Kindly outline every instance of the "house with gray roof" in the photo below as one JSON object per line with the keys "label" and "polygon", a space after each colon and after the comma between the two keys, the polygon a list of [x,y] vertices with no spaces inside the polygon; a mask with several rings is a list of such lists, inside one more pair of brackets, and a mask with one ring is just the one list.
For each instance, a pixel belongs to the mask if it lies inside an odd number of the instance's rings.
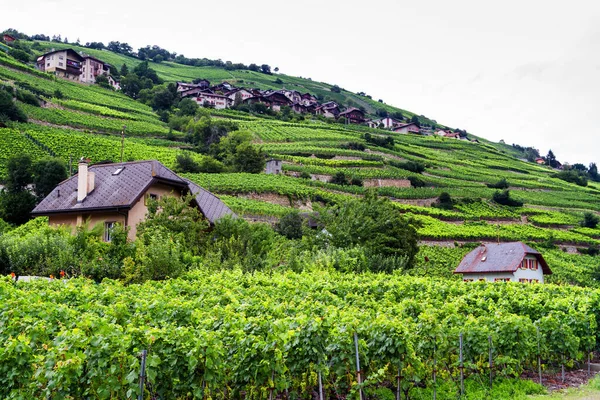
{"label": "house with gray roof", "polygon": [[463,274],[463,281],[480,281],[503,282],[512,281],[526,283],[543,283],[545,275],[553,274],[540,252],[521,242],[511,242],[509,243],[491,243],[483,244],[466,255],[453,273]]}
{"label": "house with gray roof", "polygon": [[104,225],[105,240],[110,242],[110,228],[119,223],[129,228],[129,239],[133,240],[136,235],[137,225],[146,218],[148,207],[148,199],[158,199],[164,196],[181,196],[191,193],[195,198],[195,204],[211,224],[221,217],[234,214],[218,197],[189,180],[180,177],[156,160],[89,165],[89,160],[82,159],[79,163],[77,174],[60,183],[49,195],[40,202],[32,212],[32,216],[48,216],[50,225],[67,225],[75,227],[89,221],[91,227],[100,223]]}

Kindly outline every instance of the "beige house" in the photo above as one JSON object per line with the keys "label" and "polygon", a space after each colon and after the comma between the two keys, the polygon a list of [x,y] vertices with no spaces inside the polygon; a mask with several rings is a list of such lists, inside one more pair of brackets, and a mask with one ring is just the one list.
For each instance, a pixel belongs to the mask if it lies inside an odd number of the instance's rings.
{"label": "beige house", "polygon": [[75,81],[79,81],[82,70],[83,57],[72,49],[66,49],[62,50],[54,50],[39,57],[38,58],[36,64],[38,69],[44,72],[54,73],[58,77]]}
{"label": "beige house", "polygon": [[135,239],[138,224],[146,218],[148,207],[148,199],[158,199],[164,196],[181,196],[191,192],[195,197],[195,204],[211,224],[225,215],[233,215],[232,211],[217,197],[189,180],[180,177],[157,161],[145,161],[89,165],[89,160],[80,160],[78,174],[60,183],[32,212],[32,216],[48,216],[50,225],[66,225],[74,227],[89,221],[90,226],[104,224],[104,240],[110,241],[110,228],[119,223],[129,228],[129,240]]}

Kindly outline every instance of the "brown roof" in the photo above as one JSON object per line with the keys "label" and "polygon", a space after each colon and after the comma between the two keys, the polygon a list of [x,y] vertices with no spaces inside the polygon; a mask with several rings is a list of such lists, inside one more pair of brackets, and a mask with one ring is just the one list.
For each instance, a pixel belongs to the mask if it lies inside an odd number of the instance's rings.
{"label": "brown roof", "polygon": [[508,243],[490,243],[481,245],[466,255],[453,273],[483,273],[506,272],[514,272],[518,269],[526,255],[534,255],[540,263],[544,274],[552,274],[548,265],[540,253],[534,249],[521,242],[512,242]]}
{"label": "brown roof", "polygon": [[364,116],[364,112],[362,110],[355,108],[351,107],[344,111],[339,114],[340,116],[348,114],[355,112],[357,112]]}
{"label": "brown roof", "polygon": [[[86,212],[102,210],[127,209],[132,207],[146,191],[151,184],[162,183],[177,189],[199,194],[196,199],[199,207],[203,213],[211,222],[215,222],[214,215],[234,214],[218,198],[195,184],[183,179],[156,160],[131,162],[90,165],[87,171],[95,173],[95,187],[80,204],[77,200],[78,174],[62,182],[45,198],[40,202],[32,212],[35,216],[63,213]],[[113,174],[121,168],[121,173]]]}
{"label": "brown roof", "polygon": [[59,49],[48,52],[39,57],[38,56],[38,60],[47,56],[53,54],[60,52],[66,51],[67,53],[75,56],[81,61],[85,58],[81,56],[81,55],[74,50],[70,48],[66,48],[62,49]]}
{"label": "brown roof", "polygon": [[407,127],[414,126],[418,128],[418,125],[415,123],[409,123],[401,125],[400,125],[396,127],[393,129],[394,131]]}

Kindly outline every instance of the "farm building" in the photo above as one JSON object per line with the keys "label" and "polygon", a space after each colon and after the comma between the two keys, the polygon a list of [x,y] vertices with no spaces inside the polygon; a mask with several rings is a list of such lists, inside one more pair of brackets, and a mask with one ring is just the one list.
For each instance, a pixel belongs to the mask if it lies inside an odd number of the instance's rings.
{"label": "farm building", "polygon": [[544,275],[553,274],[541,253],[521,242],[513,242],[509,243],[490,243],[481,245],[466,255],[453,273],[463,274],[463,281],[483,281],[500,282],[509,281],[527,283],[544,283]]}
{"label": "farm building", "polygon": [[281,174],[282,172],[282,161],[280,160],[275,159],[271,159],[266,162],[266,173],[269,174]]}
{"label": "farm building", "polygon": [[80,160],[78,174],[62,182],[45,198],[36,207],[32,212],[32,216],[48,216],[50,225],[65,225],[76,227],[88,221],[92,227],[98,224],[104,225],[104,241],[110,241],[110,230],[117,222],[129,228],[128,236],[132,241],[135,237],[137,225],[145,219],[148,209],[147,205],[148,199],[157,199],[163,196],[180,196],[190,193],[194,195],[196,205],[211,224],[221,217],[234,214],[219,198],[192,182],[182,178],[157,161],[144,161],[90,165],[88,160]]}
{"label": "farm building", "polygon": [[420,133],[420,129],[418,125],[414,123],[410,123],[406,124],[400,125],[392,129],[394,132],[401,133],[413,133],[417,134]]}

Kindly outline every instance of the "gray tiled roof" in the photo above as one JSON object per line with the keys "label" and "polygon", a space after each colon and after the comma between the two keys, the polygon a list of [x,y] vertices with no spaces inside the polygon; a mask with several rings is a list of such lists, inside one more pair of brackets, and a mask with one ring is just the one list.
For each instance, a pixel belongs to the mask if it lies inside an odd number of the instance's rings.
{"label": "gray tiled roof", "polygon": [[[153,160],[122,163],[92,165],[88,167],[88,171],[95,173],[95,187],[81,203],[77,203],[78,174],[62,182],[45,198],[40,202],[32,212],[33,215],[46,215],[59,213],[91,211],[95,210],[121,208],[129,208],[141,197],[152,183],[162,183],[183,189],[187,189],[197,195],[196,199],[199,207],[208,220],[212,223],[222,215],[234,213],[214,195],[188,180],[183,179],[159,162]],[[113,175],[119,168],[123,168],[119,174]]]}
{"label": "gray tiled roof", "polygon": [[510,243],[490,243],[481,245],[466,255],[456,269],[454,273],[478,273],[501,272],[513,272],[517,270],[526,255],[532,255],[536,257],[542,266],[544,274],[550,274],[552,273],[548,265],[541,255],[541,253],[521,242],[512,242]]}

